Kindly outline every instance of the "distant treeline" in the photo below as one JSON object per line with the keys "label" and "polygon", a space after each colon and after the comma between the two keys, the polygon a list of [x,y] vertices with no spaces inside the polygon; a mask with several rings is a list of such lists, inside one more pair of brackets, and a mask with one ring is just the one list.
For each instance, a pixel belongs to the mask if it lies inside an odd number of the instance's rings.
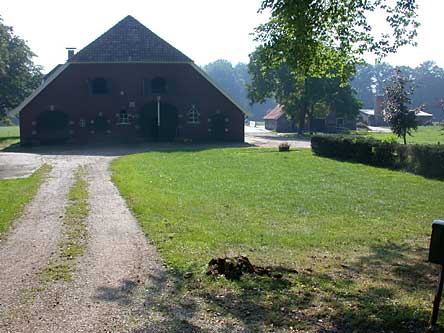
{"label": "distant treeline", "polygon": [[251,82],[250,76],[248,70],[247,64],[241,63],[234,66],[227,60],[217,60],[217,61],[210,63],[203,67],[204,71],[226,92],[242,106],[249,114],[249,120],[262,120],[267,111],[274,107],[275,103],[270,100],[263,104],[258,104],[250,105],[250,101],[247,96],[247,91],[246,84]]}
{"label": "distant treeline", "polygon": [[[412,107],[416,107],[423,106],[425,112],[432,113],[437,120],[444,120],[444,70],[431,61],[426,61],[417,67],[413,68],[406,66],[400,66],[403,75],[408,78],[414,91],[412,98]],[[374,109],[375,93],[382,94],[387,83],[393,75],[395,67],[385,63],[382,64],[358,66],[355,77],[351,82],[352,87],[356,90],[358,97],[363,102],[363,108]]]}
{"label": "distant treeline", "polygon": [[[444,70],[431,61],[428,61],[415,68],[404,66],[400,67],[403,74],[411,80],[412,87],[415,89],[412,100],[412,107],[424,106],[424,111],[434,114],[435,119],[444,120]],[[234,66],[227,60],[218,60],[203,67],[207,74],[251,114],[249,118],[253,120],[261,120],[267,111],[276,104],[270,100],[263,104],[259,105],[255,104],[251,106],[247,94],[246,84],[251,82],[247,64],[241,63]],[[358,67],[355,77],[351,82],[352,87],[356,90],[358,97],[363,102],[363,108],[374,109],[375,93],[382,94],[385,86],[394,73],[394,67],[388,64],[384,63],[375,65],[363,65]]]}

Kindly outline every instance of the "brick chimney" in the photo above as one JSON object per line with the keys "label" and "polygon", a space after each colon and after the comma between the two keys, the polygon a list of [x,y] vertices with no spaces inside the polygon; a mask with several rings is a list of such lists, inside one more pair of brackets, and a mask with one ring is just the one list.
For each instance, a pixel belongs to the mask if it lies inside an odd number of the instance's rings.
{"label": "brick chimney", "polygon": [[74,56],[76,48],[70,47],[65,48],[67,49],[68,53],[68,60],[70,59]]}

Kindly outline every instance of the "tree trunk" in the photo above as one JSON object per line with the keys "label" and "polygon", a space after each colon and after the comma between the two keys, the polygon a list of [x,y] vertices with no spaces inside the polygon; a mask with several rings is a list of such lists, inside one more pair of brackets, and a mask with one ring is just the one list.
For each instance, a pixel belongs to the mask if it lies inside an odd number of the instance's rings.
{"label": "tree trunk", "polygon": [[298,126],[298,135],[301,136],[303,135],[303,133],[305,122],[305,111],[303,110],[301,110],[301,113],[299,117]]}
{"label": "tree trunk", "polygon": [[403,140],[405,146],[407,144],[406,139],[406,134],[403,134]]}

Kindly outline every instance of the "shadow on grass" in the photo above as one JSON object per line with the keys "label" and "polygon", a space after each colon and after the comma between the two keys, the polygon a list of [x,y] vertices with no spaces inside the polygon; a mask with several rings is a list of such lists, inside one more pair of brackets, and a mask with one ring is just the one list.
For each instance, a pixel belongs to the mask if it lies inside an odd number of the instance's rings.
{"label": "shadow on grass", "polygon": [[181,291],[183,288],[183,282],[176,273],[166,273],[160,272],[149,276],[149,284],[145,286],[143,308],[142,313],[135,314],[143,318],[142,324],[134,332],[198,332],[203,331],[191,321],[197,310],[197,303]]}
{"label": "shadow on grass", "polygon": [[15,141],[20,139],[20,137],[18,136],[12,136],[10,137],[0,137],[0,143],[2,143],[6,141]]}
{"label": "shadow on grass", "polygon": [[[424,262],[426,249],[415,249],[409,246],[391,243],[381,246],[373,246],[369,255],[361,257],[351,264],[333,268],[327,272],[317,272],[308,268],[299,272],[281,267],[275,270],[283,274],[283,279],[245,275],[237,282],[224,282],[224,278],[197,277],[183,280],[178,272],[173,284],[180,287],[173,290],[165,278],[157,280],[156,286],[147,293],[147,305],[162,304],[156,307],[166,319],[167,331],[178,332],[189,332],[206,331],[201,326],[189,320],[199,311],[203,303],[211,317],[226,321],[223,331],[230,332],[284,331],[299,330],[311,332],[443,332],[444,327],[429,328],[430,308],[424,306],[424,300],[413,301],[416,295],[433,294],[436,285],[437,271],[432,265]],[[146,324],[146,330],[154,328]],[[413,300],[407,301],[403,296]],[[222,331],[216,327],[215,331]]]}
{"label": "shadow on grass", "polygon": [[0,151],[6,151],[9,149],[13,149],[10,147],[15,147],[19,146],[19,142],[20,138],[18,137],[0,137]]}
{"label": "shadow on grass", "polygon": [[96,144],[74,145],[54,145],[25,147],[18,144],[13,144],[3,149],[4,152],[19,153],[31,153],[39,155],[62,155],[95,156],[122,156],[132,154],[148,152],[163,152],[167,153],[192,151],[194,152],[214,149],[227,148],[254,147],[254,146],[247,143],[232,143],[223,142],[219,143],[199,144],[153,143],[121,144]]}
{"label": "shadow on grass", "polygon": [[307,136],[291,135],[267,135],[261,134],[256,136],[257,138],[266,139],[272,141],[279,141],[292,140],[299,141],[310,142],[311,138]]}

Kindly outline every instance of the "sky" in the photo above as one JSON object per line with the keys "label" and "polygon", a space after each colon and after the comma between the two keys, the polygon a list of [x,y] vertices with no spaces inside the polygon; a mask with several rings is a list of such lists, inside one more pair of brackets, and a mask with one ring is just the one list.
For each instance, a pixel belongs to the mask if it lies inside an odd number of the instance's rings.
{"label": "sky", "polygon": [[[200,66],[219,59],[226,59],[235,64],[239,62],[248,62],[248,56],[257,46],[251,34],[257,25],[267,21],[267,15],[257,13],[261,0],[226,0],[222,1],[210,0],[120,0],[80,0],[72,1],[50,0],[31,1],[27,0],[2,0],[0,14],[5,24],[13,27],[16,34],[25,39],[33,52],[38,56],[33,60],[38,64],[44,66],[44,72],[51,70],[55,65],[65,62],[67,57],[66,47],[75,47],[80,50],[126,16],[131,15],[154,32],[180,50]],[[390,56],[384,60],[394,65],[406,65],[414,67],[427,60],[434,60],[439,66],[444,67],[444,43],[440,40],[444,30],[442,15],[444,8],[444,0],[417,0],[419,7],[419,19],[422,25],[419,29],[418,47],[414,48],[409,46],[400,49],[397,54]]]}

